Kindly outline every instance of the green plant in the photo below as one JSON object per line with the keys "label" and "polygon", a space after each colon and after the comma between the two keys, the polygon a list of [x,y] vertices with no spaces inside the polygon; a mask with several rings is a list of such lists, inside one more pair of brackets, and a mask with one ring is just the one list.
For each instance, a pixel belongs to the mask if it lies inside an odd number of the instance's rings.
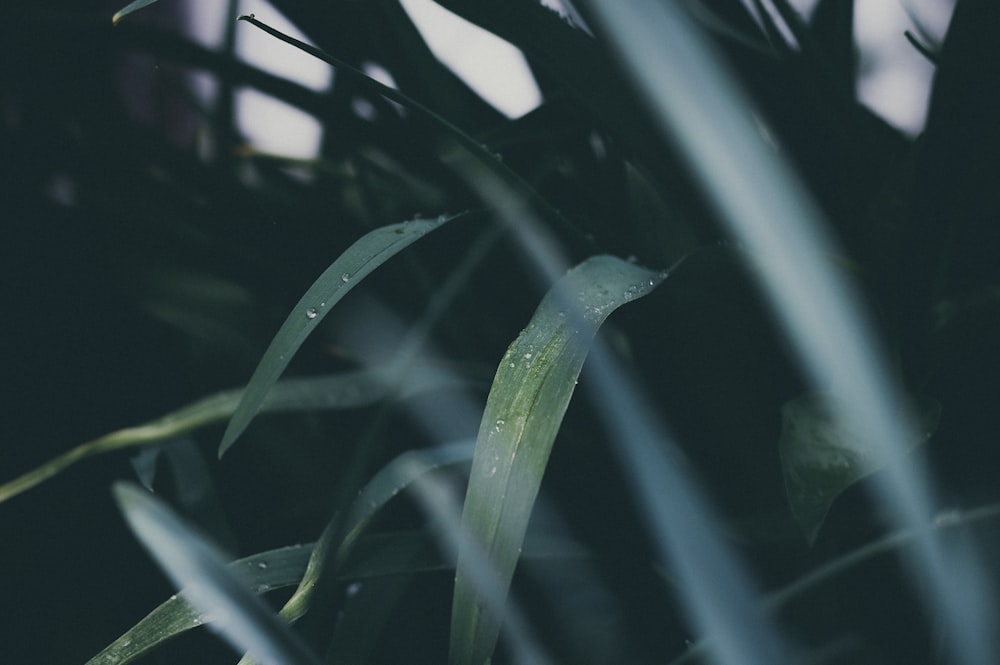
{"label": "green plant", "polygon": [[[65,206],[108,246],[109,306],[143,314],[108,327],[177,369],[176,387],[142,414],[168,413],[94,439],[0,485],[1,512],[31,506],[33,488],[91,455],[131,449],[133,472],[115,470],[114,497],[136,535],[181,591],[89,660],[94,665],[167,657],[218,659],[191,635],[205,622],[260,662],[721,662],[994,662],[992,579],[983,559],[995,531],[993,425],[985,416],[994,397],[995,251],[996,100],[975,95],[997,81],[988,28],[999,11],[984,0],[962,0],[937,58],[939,71],[927,129],[918,142],[900,135],[855,102],[850,4],[824,0],[809,25],[782,0],[754,3],[760,22],[739,2],[581,1],[576,24],[531,0],[437,3],[522,48],[542,89],[544,104],[522,118],[504,118],[433,58],[399,2],[274,2],[320,49],[273,30],[264,15],[242,16],[238,29],[261,29],[335,67],[335,85],[321,94],[245,65],[230,50],[212,51],[138,18],[170,4],[139,0],[115,15],[115,30],[20,7],[4,42],[33,65],[4,68],[13,118],[44,108],[37,135],[11,120],[6,133],[29,188],[6,176],[4,190],[34,214],[67,177],[76,189]],[[317,117],[326,135],[314,161],[262,153],[241,139],[232,101],[241,86],[253,86]],[[140,117],[141,93],[109,77],[126,52],[161,79],[159,117]],[[32,92],[31,80],[93,47],[97,65],[59,89],[69,102],[58,106]],[[212,104],[192,92],[173,67],[208,71],[218,89]],[[373,62],[394,76],[396,89],[364,74]],[[64,288],[70,279],[52,267],[38,281]],[[159,497],[119,480],[132,474]]]}

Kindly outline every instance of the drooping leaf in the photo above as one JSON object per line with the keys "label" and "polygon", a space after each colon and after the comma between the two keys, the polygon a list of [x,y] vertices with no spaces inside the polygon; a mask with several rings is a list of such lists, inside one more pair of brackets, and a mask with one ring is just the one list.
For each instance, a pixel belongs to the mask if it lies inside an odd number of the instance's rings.
{"label": "drooping leaf", "polygon": [[482,585],[498,584],[500,596],[505,596],[519,557],[527,526],[547,461],[593,337],[604,320],[616,307],[650,292],[664,276],[610,256],[591,257],[564,276],[542,301],[528,326],[509,347],[498,368],[480,428],[463,513],[463,522],[476,544],[486,552],[496,578],[486,581],[476,578],[465,558],[471,554],[460,549],[453,603],[450,654],[452,664],[488,662],[494,650],[502,620],[499,609],[486,606]]}
{"label": "drooping leaf", "polygon": [[[182,591],[166,601],[86,663],[86,665],[125,665],[148,652],[166,640],[188,630],[205,624],[205,618],[186,600],[186,593]],[[261,593],[294,585],[302,578],[313,545],[306,544],[292,546],[264,552],[234,561],[226,566],[234,572],[249,590],[255,593]]]}
{"label": "drooping leaf", "polygon": [[112,21],[115,26],[126,16],[157,2],[157,0],[135,0],[114,14]]}
{"label": "drooping leaf", "polygon": [[246,588],[245,583],[227,567],[223,557],[213,545],[189,527],[165,505],[148,492],[131,483],[118,482],[113,487],[114,496],[132,531],[152,557],[179,588],[187,589],[186,599],[200,612],[213,618],[212,625],[237,651],[253,653],[254,658],[265,665],[318,665],[322,663],[254,593]]}
{"label": "drooping leaf", "polygon": [[[368,405],[391,396],[402,398],[425,391],[451,387],[462,381],[454,372],[428,365],[418,365],[404,368],[392,364],[325,376],[281,380],[274,385],[260,406],[260,412],[271,413],[325,409],[352,408]],[[0,486],[0,503],[19,495],[65,470],[77,462],[88,457],[125,448],[143,446],[172,439],[194,430],[226,419],[234,414],[245,389],[239,388],[224,391],[205,397],[155,420],[133,427],[121,429],[80,445],[32,470]]]}
{"label": "drooping leaf", "polygon": [[224,434],[219,449],[219,457],[223,455],[245,429],[264,403],[267,395],[300,346],[338,301],[366,276],[415,241],[449,221],[468,213],[451,216],[443,216],[433,219],[418,219],[378,228],[364,235],[335,260],[306,291],[278,331],[255,370]]}
{"label": "drooping leaf", "polygon": [[[834,500],[851,485],[884,467],[886,463],[881,454],[881,448],[855,431],[850,431],[836,412],[838,405],[835,397],[829,394],[814,394],[810,393],[794,398],[782,406],[782,431],[779,444],[780,457],[790,510],[809,543],[813,543]],[[941,411],[941,404],[926,400],[920,411],[923,440],[911,442],[914,447],[931,436],[937,427]]]}

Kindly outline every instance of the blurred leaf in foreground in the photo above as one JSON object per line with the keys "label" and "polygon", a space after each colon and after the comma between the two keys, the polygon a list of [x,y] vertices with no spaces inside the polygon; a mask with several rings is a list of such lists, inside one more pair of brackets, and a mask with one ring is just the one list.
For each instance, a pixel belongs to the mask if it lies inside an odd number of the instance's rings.
{"label": "blurred leaf in foreground", "polygon": [[117,12],[112,18],[113,25],[116,25],[126,16],[156,2],[158,0],[135,0]]}

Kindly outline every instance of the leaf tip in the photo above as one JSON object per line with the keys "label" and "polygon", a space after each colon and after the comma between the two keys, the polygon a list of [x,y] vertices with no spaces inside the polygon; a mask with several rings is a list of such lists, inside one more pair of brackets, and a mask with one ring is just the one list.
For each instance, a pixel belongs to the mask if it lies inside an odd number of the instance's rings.
{"label": "leaf tip", "polygon": [[117,481],[112,484],[111,491],[114,499],[119,508],[123,513],[127,513],[135,507],[144,501],[149,493],[134,483],[126,481]]}

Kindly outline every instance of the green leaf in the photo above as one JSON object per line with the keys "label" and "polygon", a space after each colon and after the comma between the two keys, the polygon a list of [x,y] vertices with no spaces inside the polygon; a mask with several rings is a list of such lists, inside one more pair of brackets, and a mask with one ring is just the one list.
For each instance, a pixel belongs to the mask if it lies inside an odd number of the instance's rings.
{"label": "green leaf", "polygon": [[[360,537],[336,578],[341,582],[374,580],[385,577],[444,571],[454,568],[455,563],[444,556],[434,536],[426,531],[403,531]],[[157,607],[130,629],[88,661],[85,665],[125,665],[143,656],[164,642],[189,630],[205,625],[211,620],[188,603],[186,592],[181,591]],[[252,593],[260,594],[293,586],[302,580],[315,549],[314,542],[266,551],[236,560],[226,565]],[[526,538],[523,556],[527,559],[550,560],[581,559],[590,555],[576,543],[559,539],[530,535]]]}
{"label": "green leaf", "polygon": [[126,16],[156,2],[158,0],[134,0],[115,14],[112,18],[113,25],[116,25]]}
{"label": "green leaf", "polygon": [[[182,591],[159,606],[133,627],[87,662],[86,665],[125,665],[148,652],[166,640],[205,623],[205,617],[189,604],[186,593]],[[234,572],[249,590],[255,593],[261,593],[294,585],[302,578],[313,545],[307,544],[276,549],[233,561],[227,567]]]}
{"label": "green leaf", "polygon": [[213,624],[221,635],[237,650],[251,653],[264,665],[320,665],[320,661],[260,599],[247,589],[245,583],[227,567],[221,554],[210,542],[190,528],[164,504],[150,493],[131,483],[119,482],[113,486],[114,496],[132,531],[151,556],[177,586],[187,590],[187,600],[203,614],[213,617]]}
{"label": "green leaf", "polygon": [[264,403],[268,393],[304,341],[339,300],[366,276],[415,241],[449,221],[469,213],[464,213],[450,217],[444,216],[433,219],[418,219],[378,228],[360,238],[331,264],[310,287],[295,306],[275,336],[255,370],[224,434],[219,450],[220,457],[226,452],[248,425]]}
{"label": "green leaf", "polygon": [[[782,427],[779,449],[788,502],[792,514],[809,543],[813,543],[834,500],[848,487],[885,466],[886,461],[881,454],[881,448],[856,432],[849,430],[837,413],[843,406],[834,395],[809,393],[790,400],[781,407]],[[920,409],[922,440],[912,442],[913,447],[927,440],[936,429],[940,418],[941,405],[931,400],[924,400]]]}
{"label": "green leaf", "polygon": [[[368,405],[389,397],[404,398],[421,392],[459,386],[463,380],[457,378],[453,371],[429,365],[418,365],[405,368],[391,364],[325,376],[284,380],[277,382],[266,396],[260,408],[260,412],[272,413],[321,409],[353,408]],[[32,470],[0,486],[0,503],[19,495],[65,470],[77,462],[88,457],[125,448],[142,446],[172,439],[201,427],[225,420],[234,414],[245,389],[239,388],[219,392],[201,399],[157,419],[137,426],[121,429],[80,445]]]}
{"label": "green leaf", "polygon": [[[543,299],[528,326],[509,347],[498,368],[480,428],[462,519],[474,542],[460,548],[452,610],[450,662],[457,664],[485,663],[491,658],[502,620],[500,608],[486,606],[484,585],[498,585],[501,596],[506,595],[520,553],[529,519],[549,455],[592,340],[602,322],[618,306],[649,293],[665,276],[613,257],[599,256],[590,258],[566,274]],[[481,546],[494,567],[495,580],[475,579],[469,546]]]}

